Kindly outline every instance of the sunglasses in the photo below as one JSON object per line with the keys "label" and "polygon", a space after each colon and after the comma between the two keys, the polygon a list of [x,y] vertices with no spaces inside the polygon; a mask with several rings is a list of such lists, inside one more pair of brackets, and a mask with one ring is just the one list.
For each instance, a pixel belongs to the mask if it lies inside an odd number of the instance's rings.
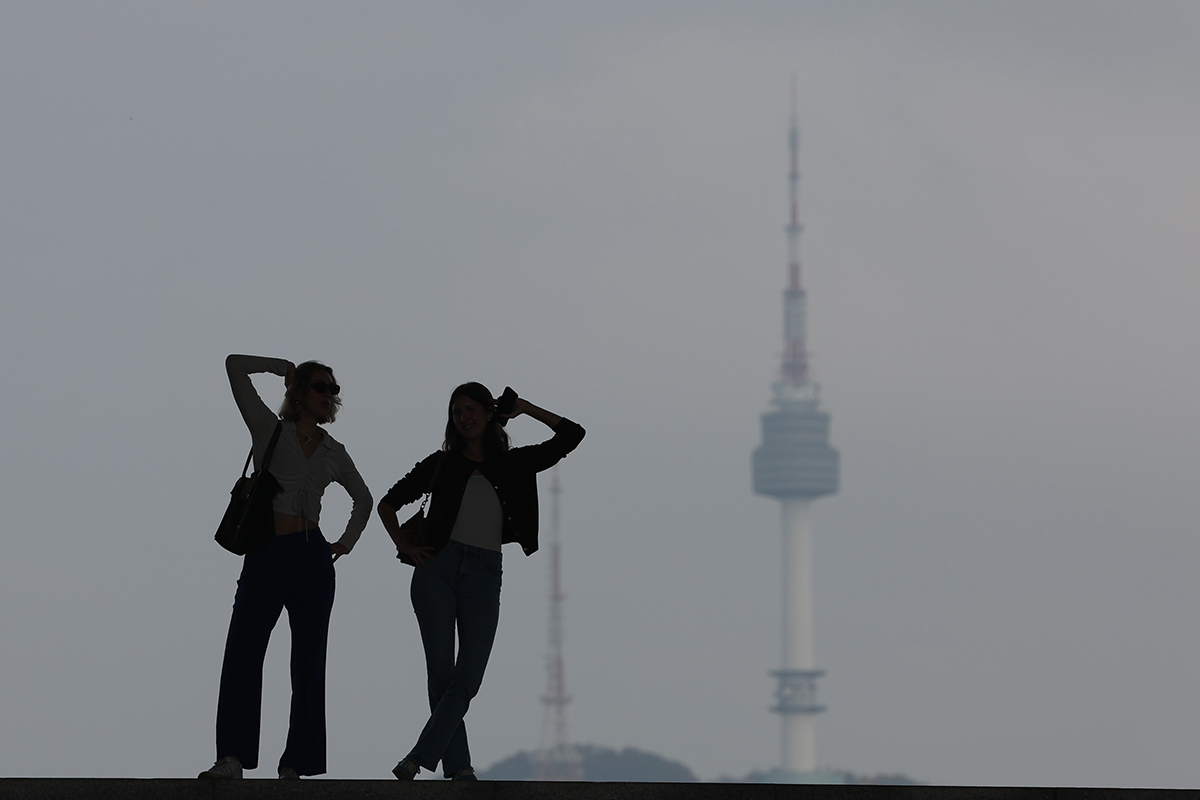
{"label": "sunglasses", "polygon": [[328,393],[335,396],[340,393],[340,387],[337,383],[330,384],[323,381],[317,381],[309,384],[309,389],[320,394]]}

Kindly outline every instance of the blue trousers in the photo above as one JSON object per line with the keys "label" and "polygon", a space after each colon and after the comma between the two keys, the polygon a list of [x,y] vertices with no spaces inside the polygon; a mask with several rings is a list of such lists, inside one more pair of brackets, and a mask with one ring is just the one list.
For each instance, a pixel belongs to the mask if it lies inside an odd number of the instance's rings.
{"label": "blue trousers", "polygon": [[278,764],[293,768],[300,776],[326,773],[325,672],[328,627],[335,593],[335,575],[328,544],[317,528],[303,532],[275,537],[270,544],[245,556],[234,603],[222,668],[216,725],[217,759],[236,755],[247,770],[258,767],[263,665],[269,638],[283,608],[287,608],[292,637],[290,666],[292,689],[290,723],[286,746]]}
{"label": "blue trousers", "polygon": [[[448,776],[472,765],[464,720],[471,701],[479,690],[495,637],[499,617],[502,561],[500,552],[470,546],[451,540],[448,545],[423,567],[415,568],[411,583],[410,595],[420,628],[426,658],[428,691],[431,714],[408,758],[432,772],[441,760],[444,775]],[[455,650],[456,630],[458,639],[457,656]]]}

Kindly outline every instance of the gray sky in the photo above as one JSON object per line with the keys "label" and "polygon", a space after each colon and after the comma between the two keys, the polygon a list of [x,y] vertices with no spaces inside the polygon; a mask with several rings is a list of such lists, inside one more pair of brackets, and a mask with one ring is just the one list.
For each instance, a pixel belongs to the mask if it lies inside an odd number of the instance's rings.
{"label": "gray sky", "polygon": [[[209,764],[221,654],[239,563],[210,540],[249,442],[221,366],[229,351],[329,362],[343,387],[345,411],[334,427],[377,496],[438,443],[448,390],[465,379],[505,386],[588,427],[589,438],[561,467],[570,731],[577,741],[648,749],[685,762],[705,780],[776,765],[779,739],[768,671],[779,666],[778,504],[751,494],[749,461],[781,347],[789,80],[796,75],[800,110],[802,251],[815,367],[843,461],[842,493],[815,504],[816,653],[824,678],[817,745],[821,764],[862,773],[901,772],[934,783],[1162,786],[1200,785],[1197,489],[1196,336],[1200,113],[1200,5],[1168,2],[852,3],[63,3],[36,1],[0,8],[0,333],[9,400],[0,482],[9,555],[0,562],[0,630],[6,642],[0,693],[0,775],[181,776]],[[376,520],[339,567],[329,666],[330,777],[385,778],[425,719],[424,666],[402,568]],[[544,684],[546,558],[508,551],[499,643],[469,721],[477,767],[538,744]],[[288,634],[282,623],[268,655],[262,761],[273,765],[286,731]],[[350,504],[336,485],[327,494],[323,527],[339,534]],[[542,439],[539,424],[521,419],[510,428],[520,444]],[[283,387],[266,378],[258,386],[271,403]]]}

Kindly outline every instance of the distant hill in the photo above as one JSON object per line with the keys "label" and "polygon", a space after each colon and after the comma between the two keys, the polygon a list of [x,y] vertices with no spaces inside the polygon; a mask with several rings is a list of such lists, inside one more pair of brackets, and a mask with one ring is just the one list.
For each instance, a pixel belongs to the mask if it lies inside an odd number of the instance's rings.
{"label": "distant hill", "polygon": [[[602,782],[695,782],[699,779],[687,766],[652,753],[628,747],[620,750],[594,745],[578,745],[577,749],[581,755],[584,780]],[[498,762],[477,774],[483,780],[532,780],[536,770],[536,753],[521,751]],[[823,782],[851,784],[900,785],[922,785],[917,781],[903,774],[861,775],[842,770],[832,770],[822,774]],[[791,781],[782,780],[777,770],[756,770],[741,778],[722,776],[716,782],[778,783]]]}
{"label": "distant hill", "polygon": [[[609,748],[592,745],[577,745],[581,758],[585,781],[642,782],[694,782],[698,780],[689,768],[680,762],[672,761],[652,753],[628,747],[619,751]],[[490,780],[528,780],[533,777],[535,769],[535,753],[522,751],[500,761],[478,774],[479,779]]]}
{"label": "distant hill", "polygon": [[[812,781],[818,783],[866,784],[877,785],[923,785],[922,783],[902,774],[887,774],[861,775],[842,770],[831,770],[825,772],[817,773],[819,780]],[[790,783],[791,781],[781,775],[779,770],[758,771],[750,773],[741,779],[725,776],[718,778],[718,782],[777,783]]]}
{"label": "distant hill", "polygon": [[884,785],[924,785],[923,783],[900,773],[883,773],[872,775],[856,775],[851,773],[847,773],[848,783],[861,784]]}

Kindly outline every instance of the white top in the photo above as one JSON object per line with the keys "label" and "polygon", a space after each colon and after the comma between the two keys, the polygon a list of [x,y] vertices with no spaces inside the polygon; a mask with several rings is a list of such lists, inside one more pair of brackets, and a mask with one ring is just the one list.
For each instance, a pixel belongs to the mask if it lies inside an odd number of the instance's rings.
{"label": "white top", "polygon": [[450,538],[465,544],[489,550],[500,551],[502,542],[503,512],[498,495],[486,476],[482,475],[471,475],[464,492]]}
{"label": "white top", "polygon": [[[305,457],[297,435],[295,422],[285,420],[270,466],[270,471],[282,488],[273,501],[274,511],[302,517],[307,520],[319,520],[324,489],[331,481],[341,484],[353,499],[352,512],[345,531],[338,542],[351,550],[371,517],[372,496],[344,447],[324,430],[322,440],[311,457]],[[255,469],[259,469],[279,417],[259,397],[249,376],[254,373],[269,373],[285,377],[289,363],[283,359],[231,354],[225,362],[235,400],[251,434]]]}

